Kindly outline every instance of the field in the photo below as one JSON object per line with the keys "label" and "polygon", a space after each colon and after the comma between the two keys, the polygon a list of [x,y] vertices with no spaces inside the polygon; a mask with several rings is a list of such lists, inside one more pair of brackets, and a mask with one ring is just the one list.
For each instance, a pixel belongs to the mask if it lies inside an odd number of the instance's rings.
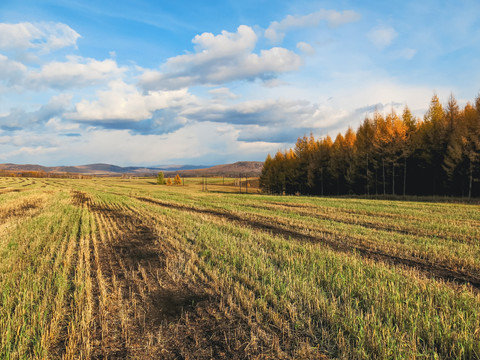
{"label": "field", "polygon": [[480,205],[473,203],[421,202],[358,199],[267,196],[256,193],[235,194],[236,187],[209,184],[208,192],[202,191],[200,180],[187,180],[185,186],[159,186],[151,179],[91,179],[87,180],[0,178],[0,359],[7,359],[128,359],[223,359],[436,358],[480,358]]}

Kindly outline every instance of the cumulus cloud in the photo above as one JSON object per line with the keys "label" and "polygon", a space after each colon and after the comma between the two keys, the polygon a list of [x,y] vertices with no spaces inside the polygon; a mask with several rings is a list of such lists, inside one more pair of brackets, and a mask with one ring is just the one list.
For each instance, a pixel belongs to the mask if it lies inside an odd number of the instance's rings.
{"label": "cumulus cloud", "polygon": [[75,110],[65,114],[65,118],[74,121],[108,129],[123,129],[130,130],[134,133],[147,134],[160,134],[172,132],[185,125],[187,120],[178,114],[184,106],[196,102],[196,98],[185,89],[166,91],[154,91],[147,93],[142,93],[134,86],[126,83],[121,80],[116,80],[109,83],[110,90],[96,92],[98,99],[94,101],[83,100],[75,105]]}
{"label": "cumulus cloud", "polygon": [[390,45],[393,41],[398,35],[398,34],[393,27],[377,27],[370,31],[368,35],[369,38],[376,47],[382,49]]}
{"label": "cumulus cloud", "polygon": [[54,61],[46,64],[38,71],[31,71],[27,76],[26,80],[29,86],[37,88],[43,88],[47,87],[59,89],[64,89],[76,87],[84,87],[103,83],[113,78],[121,76],[127,68],[119,67],[115,61],[111,59],[107,59],[100,61],[95,59],[76,56],[67,56],[67,61],[63,62]]}
{"label": "cumulus cloud", "polygon": [[119,67],[113,59],[98,60],[90,58],[85,58],[77,56],[67,56],[67,61],[53,61],[45,63],[40,69],[34,69],[14,60],[9,59],[7,56],[0,54],[0,84],[2,83],[16,91],[28,90],[57,89],[63,90],[67,89],[98,85],[101,85],[114,78],[119,78],[127,71],[127,67]]}
{"label": "cumulus cloud", "polygon": [[191,120],[234,124],[235,125],[281,126],[292,130],[292,128],[317,127],[321,126],[329,114],[325,107],[303,100],[296,100],[276,99],[274,100],[264,100],[246,101],[241,103],[229,105],[216,103],[212,104],[204,104],[201,106],[192,106],[182,111],[182,115]]}
{"label": "cumulus cloud", "polygon": [[294,28],[299,28],[314,27],[318,26],[321,22],[326,21],[330,27],[336,27],[348,23],[356,21],[360,19],[360,15],[354,11],[348,10],[341,12],[330,10],[321,9],[321,10],[306,15],[300,16],[289,15],[279,22],[275,21],[270,23],[269,27],[265,31],[264,36],[274,43],[278,43],[282,41],[285,36],[287,30]]}
{"label": "cumulus cloud", "polygon": [[247,79],[252,80],[257,78],[266,79],[273,78],[276,74],[295,70],[299,68],[302,62],[300,57],[295,53],[284,48],[276,47],[266,50],[261,50],[259,54],[253,53],[258,37],[250,26],[240,25],[235,33],[224,31],[216,36],[210,33],[205,33],[196,36],[193,40],[195,47],[195,52],[170,58],[162,67],[162,71],[146,70],[140,77],[139,85],[146,90],[171,89],[186,87],[198,84],[220,84],[234,80]]}
{"label": "cumulus cloud", "polygon": [[305,42],[298,42],[296,46],[298,49],[307,55],[314,55],[315,51],[313,47],[309,44]]}
{"label": "cumulus cloud", "polygon": [[43,125],[52,118],[62,115],[70,105],[72,96],[68,94],[62,94],[52,97],[48,103],[40,108],[38,111],[28,112],[22,109],[12,109],[10,113],[1,117],[0,118],[0,129],[8,131],[16,131],[28,127]]}
{"label": "cumulus cloud", "polygon": [[66,122],[60,117],[58,116],[54,116],[49,119],[45,124],[45,127],[49,129],[47,130],[50,132],[63,133],[64,135],[72,132],[73,131],[78,131],[80,125],[76,123]]}
{"label": "cumulus cloud", "polygon": [[45,22],[35,23],[24,22],[22,23],[14,24],[0,23],[0,49],[7,50],[11,50],[24,51],[30,49],[36,49],[45,53],[62,48],[70,46],[75,46],[80,35],[66,24],[60,23]]}
{"label": "cumulus cloud", "polygon": [[82,121],[138,121],[151,118],[154,111],[167,108],[176,107],[195,98],[185,89],[170,91],[165,91],[151,92],[147,94],[140,93],[135,86],[126,83],[121,80],[116,80],[109,83],[110,89],[106,91],[98,91],[98,100],[94,101],[83,100],[76,104],[75,111],[65,115],[70,119]]}
{"label": "cumulus cloud", "polygon": [[209,90],[208,93],[212,95],[214,98],[221,99],[234,99],[238,97],[238,96],[231,92],[229,88],[225,87],[219,87],[221,88],[217,88]]}
{"label": "cumulus cloud", "polygon": [[3,82],[8,85],[11,86],[19,83],[23,77],[27,70],[26,66],[19,62],[11,60],[4,55],[0,54],[0,82]]}

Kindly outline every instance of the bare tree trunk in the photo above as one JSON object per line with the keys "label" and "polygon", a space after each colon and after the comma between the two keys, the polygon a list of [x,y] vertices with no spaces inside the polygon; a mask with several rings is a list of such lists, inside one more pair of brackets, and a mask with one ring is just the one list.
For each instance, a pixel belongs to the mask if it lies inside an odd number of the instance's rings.
{"label": "bare tree trunk", "polygon": [[369,195],[369,155],[367,151],[366,164],[366,185],[367,195]]}
{"label": "bare tree trunk", "polygon": [[406,160],[407,160],[405,156],[404,161],[404,171],[403,192],[403,196],[406,196],[406,179],[407,173]]}
{"label": "bare tree trunk", "polygon": [[386,190],[385,173],[385,168],[384,159],[382,159],[382,167],[383,183],[383,194],[386,195]]}
{"label": "bare tree trunk", "polygon": [[352,161],[349,161],[349,168],[347,174],[348,172],[348,180],[347,178],[348,190],[350,196],[352,193],[352,171]]}
{"label": "bare tree trunk", "polygon": [[393,160],[392,165],[392,195],[395,195],[395,163]]}
{"label": "bare tree trunk", "polygon": [[469,190],[468,197],[471,198],[472,192],[473,175],[473,166],[471,161],[470,163],[470,169],[469,186]]}
{"label": "bare tree trunk", "polygon": [[324,196],[324,185],[323,170],[323,166],[321,169],[321,195]]}

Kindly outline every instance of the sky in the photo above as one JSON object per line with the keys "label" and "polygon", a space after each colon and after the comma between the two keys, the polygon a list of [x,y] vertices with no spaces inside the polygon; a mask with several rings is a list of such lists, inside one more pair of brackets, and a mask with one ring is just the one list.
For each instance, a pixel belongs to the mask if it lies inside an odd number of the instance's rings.
{"label": "sky", "polygon": [[312,133],[318,138],[343,132],[350,126],[355,128],[375,110],[401,112],[406,104],[416,116],[423,116],[434,93],[445,103],[452,92],[461,105],[474,100],[480,89],[480,1],[442,1],[422,0],[363,1],[353,0],[321,1],[245,0],[239,1],[85,0],[0,0],[0,163],[39,164],[48,166],[89,164],[102,162],[123,166],[151,166],[169,164],[213,165],[244,160],[263,161],[267,154],[292,147],[299,136]]}

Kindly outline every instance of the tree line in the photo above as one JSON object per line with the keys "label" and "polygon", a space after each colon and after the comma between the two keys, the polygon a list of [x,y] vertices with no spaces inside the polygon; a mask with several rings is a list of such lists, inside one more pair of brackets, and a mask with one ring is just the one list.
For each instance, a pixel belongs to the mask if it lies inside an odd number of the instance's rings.
{"label": "tree line", "polygon": [[64,172],[56,172],[34,171],[12,171],[0,170],[0,177],[11,177],[34,178],[57,178],[80,179],[90,179],[94,176],[90,175]]}
{"label": "tree line", "polygon": [[343,134],[339,133],[334,140],[328,136],[316,140],[313,135],[298,138],[295,147],[284,151],[278,151],[273,158],[270,154],[266,158],[260,178],[260,187],[264,192],[274,194],[301,194],[322,195],[367,194],[419,195],[480,196],[480,94],[475,100],[461,108],[452,93],[444,107],[435,93],[423,119],[414,117],[407,105],[400,116],[393,109],[385,115],[376,110],[371,117],[366,117],[355,133],[351,127]]}

